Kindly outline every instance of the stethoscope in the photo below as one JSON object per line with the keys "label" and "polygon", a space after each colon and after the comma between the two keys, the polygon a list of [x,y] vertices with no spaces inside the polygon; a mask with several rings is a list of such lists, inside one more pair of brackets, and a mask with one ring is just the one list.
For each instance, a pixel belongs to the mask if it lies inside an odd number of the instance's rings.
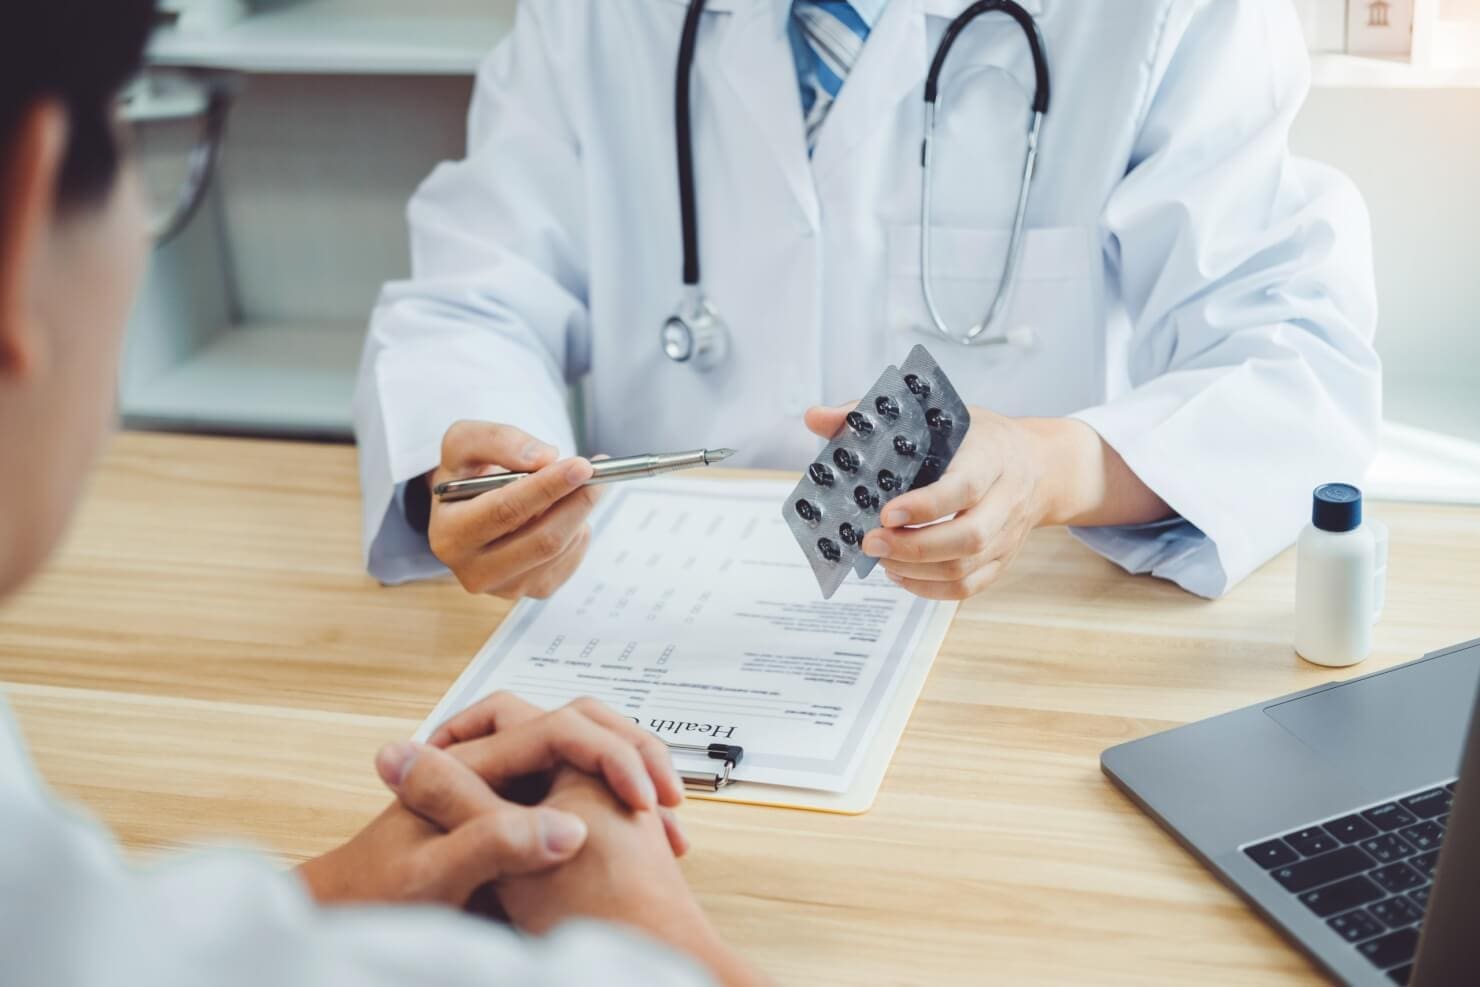
{"label": "stethoscope", "polygon": [[[1013,0],[978,0],[950,22],[932,60],[925,87],[926,117],[921,157],[922,175],[920,259],[923,295],[936,333],[948,340],[966,346],[1011,345],[1029,347],[1035,340],[1031,329],[1003,331],[1000,326],[1015,284],[1020,259],[1025,216],[1035,170],[1042,123],[1048,109],[1050,90],[1049,71],[1041,34],[1031,14]],[[964,333],[954,332],[944,319],[934,296],[930,242],[934,170],[934,143],[940,97],[940,77],[950,51],[961,34],[976,18],[995,11],[1010,15],[1023,30],[1034,62],[1035,88],[1022,177],[1002,277],[986,316]],[[683,250],[683,297],[675,313],[666,320],[661,333],[662,350],[670,360],[706,371],[723,364],[730,349],[730,329],[703,289],[699,256],[690,103],[692,68],[698,28],[707,0],[690,0],[680,40],[675,91],[676,135]]]}

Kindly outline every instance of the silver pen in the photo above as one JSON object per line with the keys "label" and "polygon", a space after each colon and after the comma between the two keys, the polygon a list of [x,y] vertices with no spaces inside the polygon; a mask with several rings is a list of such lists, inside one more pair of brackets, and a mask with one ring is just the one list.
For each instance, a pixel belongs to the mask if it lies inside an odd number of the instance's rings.
{"label": "silver pen", "polygon": [[[702,449],[686,452],[642,455],[615,459],[593,461],[593,475],[584,486],[599,485],[655,476],[676,471],[707,466],[725,460],[735,453],[730,449]],[[489,475],[440,483],[433,490],[440,502],[451,502],[467,500],[489,491],[497,490],[532,475],[528,473],[504,472]]]}

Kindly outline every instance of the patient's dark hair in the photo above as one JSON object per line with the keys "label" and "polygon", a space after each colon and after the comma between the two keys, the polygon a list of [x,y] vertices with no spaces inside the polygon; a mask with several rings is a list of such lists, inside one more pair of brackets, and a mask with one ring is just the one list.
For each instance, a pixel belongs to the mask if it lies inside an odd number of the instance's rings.
{"label": "patient's dark hair", "polygon": [[10,148],[26,111],[43,99],[56,99],[64,105],[69,119],[69,140],[58,193],[61,206],[85,205],[100,199],[112,187],[122,157],[113,123],[114,99],[121,88],[139,68],[154,15],[155,0],[4,0],[5,11],[0,14],[0,148]]}

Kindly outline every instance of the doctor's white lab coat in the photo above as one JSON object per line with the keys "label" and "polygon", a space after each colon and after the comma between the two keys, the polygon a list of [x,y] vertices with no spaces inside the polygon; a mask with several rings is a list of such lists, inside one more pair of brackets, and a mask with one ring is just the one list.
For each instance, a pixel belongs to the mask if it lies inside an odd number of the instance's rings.
{"label": "doctor's white lab coat", "polygon": [[[1091,425],[1176,512],[1174,523],[1077,531],[1086,543],[1133,572],[1154,572],[1206,597],[1219,595],[1292,541],[1307,514],[1311,489],[1320,482],[1359,479],[1374,452],[1380,416],[1380,364],[1371,343],[1376,318],[1367,211],[1352,184],[1328,167],[1290,157],[1286,135],[1308,89],[1308,60],[1291,4],[1277,0],[1023,0],[1042,27],[1053,79],[1019,275],[1005,326],[1035,330],[1036,347],[965,348],[928,335],[919,261],[923,77],[947,22],[968,0],[890,0],[808,157],[796,74],[786,32],[789,0],[711,0],[700,29],[692,84],[698,215],[705,287],[734,333],[730,361],[706,375],[662,355],[658,332],[681,298],[681,249],[673,109],[674,65],[686,4],[680,0],[525,0],[512,35],[486,61],[476,83],[467,159],[438,167],[410,203],[413,274],[384,288],[369,331],[357,396],[368,567],[390,583],[442,571],[399,505],[400,484],[436,466],[445,428],[462,418],[508,422],[572,451],[567,386],[583,386],[585,451],[620,455],[721,445],[740,449],[739,464],[803,469],[819,446],[800,420],[807,405],[850,400],[923,340],[970,402],[1009,415],[1074,415]],[[1005,16],[989,15],[962,35],[944,72],[932,238],[937,298],[958,332],[981,317],[997,288],[1016,199],[1034,79],[1025,37]]]}

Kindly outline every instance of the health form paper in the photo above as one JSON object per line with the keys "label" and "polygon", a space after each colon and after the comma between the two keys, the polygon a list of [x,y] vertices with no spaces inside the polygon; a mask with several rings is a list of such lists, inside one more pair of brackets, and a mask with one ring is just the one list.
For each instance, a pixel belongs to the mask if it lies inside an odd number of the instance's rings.
{"label": "health form paper", "polygon": [[780,515],[791,484],[766,481],[651,480],[612,487],[593,516],[594,535],[588,557],[571,581],[547,601],[526,600],[517,605],[421,728],[422,739],[449,717],[497,690],[509,690],[544,708],[554,708],[584,695],[598,698],[673,744],[740,744],[746,751],[734,779],[834,792],[847,790],[937,603],[913,597],[878,572],[865,581],[851,579],[829,602],[821,599],[814,577]]}

